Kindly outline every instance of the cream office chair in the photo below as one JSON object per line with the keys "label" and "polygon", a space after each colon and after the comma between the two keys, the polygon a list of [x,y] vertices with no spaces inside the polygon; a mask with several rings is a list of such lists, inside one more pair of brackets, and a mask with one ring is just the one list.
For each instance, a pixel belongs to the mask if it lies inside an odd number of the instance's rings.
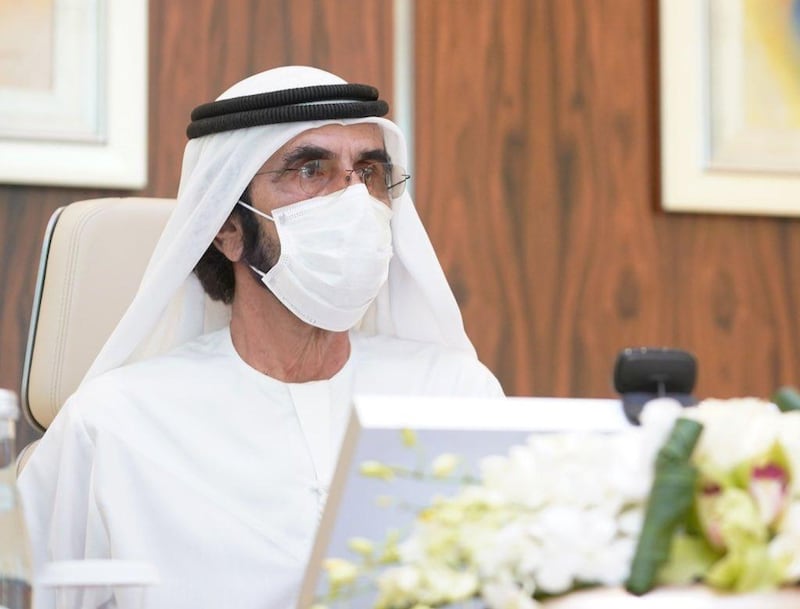
{"label": "cream office chair", "polygon": [[[42,432],[48,427],[66,399],[77,387],[100,349],[131,301],[156,243],[175,204],[174,199],[122,198],[106,198],[76,202],[56,210],[49,222],[44,237],[23,371],[21,394],[22,408],[29,422]],[[32,449],[29,445],[20,456],[18,471],[22,468]]]}

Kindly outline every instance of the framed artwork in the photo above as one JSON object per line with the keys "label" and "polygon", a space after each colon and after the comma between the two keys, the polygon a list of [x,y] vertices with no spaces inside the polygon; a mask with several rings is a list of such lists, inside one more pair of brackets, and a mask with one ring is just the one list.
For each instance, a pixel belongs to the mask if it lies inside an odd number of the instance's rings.
{"label": "framed artwork", "polygon": [[800,0],[661,0],[659,5],[661,150],[661,205],[666,211],[800,216]]}
{"label": "framed artwork", "polygon": [[147,0],[0,0],[0,183],[121,188],[139,189],[146,184],[147,122]]}

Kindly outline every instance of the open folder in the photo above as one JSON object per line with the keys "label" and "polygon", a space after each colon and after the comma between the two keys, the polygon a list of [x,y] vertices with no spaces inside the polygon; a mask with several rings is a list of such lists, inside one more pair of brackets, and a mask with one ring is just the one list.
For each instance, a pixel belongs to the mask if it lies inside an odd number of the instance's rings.
{"label": "open folder", "polygon": [[[630,427],[618,399],[507,398],[501,399],[382,397],[360,396],[355,399],[330,491],[304,578],[297,609],[308,609],[318,603],[332,609],[339,607],[362,609],[373,607],[378,594],[375,582],[395,543],[401,543],[417,515],[438,496],[452,495],[478,476],[480,461],[491,455],[506,455],[512,446],[524,444],[531,434],[566,431],[594,433],[616,432]],[[355,580],[347,572],[354,564],[361,570]]]}

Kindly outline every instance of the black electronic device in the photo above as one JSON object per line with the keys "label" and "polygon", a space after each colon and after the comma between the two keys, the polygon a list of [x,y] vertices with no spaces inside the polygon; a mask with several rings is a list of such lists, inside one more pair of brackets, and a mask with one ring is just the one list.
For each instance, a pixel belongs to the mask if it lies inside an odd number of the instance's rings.
{"label": "black electronic device", "polygon": [[692,395],[697,376],[697,363],[695,357],[689,352],[677,349],[660,347],[625,348],[619,353],[614,368],[614,387],[622,397],[625,414],[631,422],[638,423],[641,411],[645,403],[657,397],[671,397],[685,406],[696,404],[696,400]]}

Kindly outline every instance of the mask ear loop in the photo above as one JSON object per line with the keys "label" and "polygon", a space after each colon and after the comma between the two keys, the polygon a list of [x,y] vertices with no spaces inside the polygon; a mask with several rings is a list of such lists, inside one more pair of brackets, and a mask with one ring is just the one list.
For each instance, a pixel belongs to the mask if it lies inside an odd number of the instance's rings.
{"label": "mask ear loop", "polygon": [[264,278],[267,274],[251,265],[248,265],[251,270],[256,273],[259,277]]}
{"label": "mask ear loop", "polygon": [[[271,221],[275,224],[275,220],[269,215],[259,210],[239,199],[237,203],[242,206],[254,213]],[[251,265],[248,265],[251,270],[256,273],[259,277],[263,279],[266,275],[266,273],[262,271]]]}
{"label": "mask ear loop", "polygon": [[275,223],[275,221],[273,217],[261,211],[246,203],[240,199],[236,202],[252,212]]}

